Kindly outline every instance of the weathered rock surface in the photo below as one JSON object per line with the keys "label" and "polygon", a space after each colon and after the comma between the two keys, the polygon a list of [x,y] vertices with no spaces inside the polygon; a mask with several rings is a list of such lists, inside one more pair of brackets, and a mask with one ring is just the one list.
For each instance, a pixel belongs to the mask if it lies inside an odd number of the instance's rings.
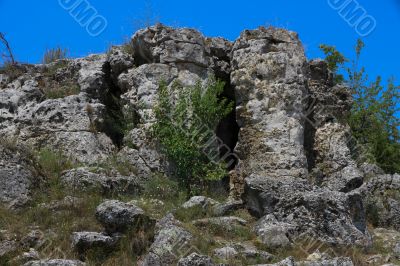
{"label": "weathered rock surface", "polygon": [[[236,217],[225,217],[236,209],[245,207],[259,220],[252,229],[268,248],[279,248],[289,246],[300,239],[311,238],[330,244],[371,246],[371,238],[367,229],[367,220],[375,226],[389,227],[400,230],[400,175],[387,175],[375,165],[362,163],[363,149],[357,146],[349,127],[345,122],[352,105],[350,89],[342,85],[336,85],[326,62],[319,60],[307,61],[302,45],[296,33],[271,27],[244,31],[234,43],[221,38],[207,38],[196,30],[184,28],[176,29],[158,24],[136,32],[129,44],[112,47],[107,54],[91,55],[84,58],[60,60],[46,65],[16,65],[17,75],[0,74],[0,135],[10,137],[19,146],[29,146],[36,150],[45,148],[60,151],[80,166],[62,173],[61,181],[75,191],[97,191],[104,195],[136,195],[147,181],[159,174],[170,175],[173,166],[160,151],[158,144],[149,133],[154,120],[154,110],[161,80],[169,87],[179,84],[188,90],[198,82],[205,83],[211,77],[222,79],[226,84],[223,95],[236,103],[235,112],[221,122],[214,131],[237,154],[237,164],[229,169],[231,197],[226,203],[220,203],[205,197],[194,197],[180,207],[211,209],[217,217],[192,221],[198,228],[218,225],[229,231],[238,226],[250,226],[246,221]],[[154,241],[143,261],[144,265],[214,265],[209,257],[196,254],[190,242],[195,237],[169,214],[156,224]],[[155,222],[134,204],[112,200],[104,202],[97,208],[96,216],[109,235],[90,232],[81,232],[74,235],[73,245],[81,251],[97,246],[108,248],[114,240],[112,233],[140,228],[152,235]],[[0,143],[0,203],[9,208],[19,208],[29,202],[32,190],[41,180],[32,163],[18,151],[9,150],[4,143]],[[231,259],[262,257],[268,262],[271,255],[258,250],[224,242],[216,252],[216,257],[228,252]],[[291,257],[275,265],[353,265],[349,259],[314,256],[299,263]],[[56,212],[80,208],[79,198],[66,198],[37,206]],[[105,162],[115,157],[121,158],[134,170],[124,174],[120,171],[101,169]],[[32,262],[26,265],[83,265],[80,261],[49,260]],[[370,257],[371,262],[383,261],[384,255],[376,253]],[[0,239],[7,252],[11,240]],[[386,248],[397,252],[394,239]],[[34,245],[27,239],[22,246],[28,248]]]}
{"label": "weathered rock surface", "polygon": [[40,255],[36,250],[31,248],[29,251],[23,253],[12,260],[12,263],[15,263],[21,265],[25,264],[27,262],[35,260],[39,260],[40,259]]}
{"label": "weathered rock surface", "polygon": [[135,229],[145,227],[146,230],[152,227],[152,220],[145,214],[143,210],[131,203],[126,203],[115,200],[110,200],[104,202],[97,207],[96,212],[96,217],[99,222],[105,227],[106,231],[111,233],[116,232],[122,232],[128,229]]}
{"label": "weathered rock surface", "polygon": [[27,262],[24,266],[85,266],[86,264],[80,261],[76,260],[72,260],[56,259],[52,259],[48,260],[39,260]]}
{"label": "weathered rock surface", "polygon": [[350,258],[341,258],[327,259],[316,261],[304,261],[296,262],[293,257],[289,257],[282,261],[274,264],[269,264],[257,265],[260,266],[352,266],[354,265]]}
{"label": "weathered rock surface", "polygon": [[224,260],[232,260],[238,257],[239,255],[235,248],[228,246],[226,247],[224,247],[216,249],[213,251],[213,255],[219,259]]}
{"label": "weathered rock surface", "polygon": [[37,171],[34,169],[32,161],[25,156],[24,151],[19,149],[11,150],[2,146],[0,142],[0,203],[4,204],[9,208],[17,208],[26,204],[31,198],[31,191],[34,186],[39,184],[41,180]]}
{"label": "weathered rock surface", "polygon": [[87,168],[83,167],[80,168],[69,170],[63,173],[61,177],[62,182],[74,190],[78,190],[99,191],[100,193],[109,194],[115,193],[120,194],[138,194],[141,188],[140,181],[138,177],[132,176],[123,176],[118,174],[112,175],[108,175],[102,172],[100,168],[97,174],[93,172]]}
{"label": "weathered rock surface", "polygon": [[1,259],[10,255],[17,250],[18,246],[18,244],[14,241],[5,240],[0,242],[0,259]]}
{"label": "weathered rock surface", "polygon": [[187,231],[188,230],[183,229],[181,223],[174,218],[172,214],[168,214],[167,216],[162,219],[156,224],[155,237],[153,244],[150,247],[149,252],[146,256],[143,262],[143,266],[164,265],[172,265],[178,261],[181,258],[193,252],[193,246],[189,245],[193,238],[192,234]]}
{"label": "weathered rock surface", "polygon": [[365,196],[366,207],[368,211],[368,217],[371,223],[379,227],[391,227],[400,230],[400,175],[397,174],[393,175],[379,175],[371,179],[360,188],[360,190]]}
{"label": "weathered rock surface", "polygon": [[114,248],[117,241],[113,238],[104,234],[95,232],[74,232],[71,238],[72,238],[72,245],[75,250],[81,254],[82,254],[88,250],[94,248],[102,249],[103,252],[111,251]]}
{"label": "weathered rock surface", "polygon": [[304,135],[304,115],[306,106],[301,101],[307,94],[306,81],[306,60],[303,49],[297,35],[293,32],[270,28],[261,28],[253,31],[244,31],[234,45],[232,51],[232,66],[231,81],[234,86],[237,104],[236,110],[238,123],[240,128],[239,139],[236,149],[239,158],[238,171],[242,171],[245,177],[249,174],[265,175],[276,178],[290,176],[298,178],[307,177],[307,162],[303,147]]}
{"label": "weathered rock surface", "polygon": [[196,226],[201,227],[212,226],[216,226],[228,231],[231,231],[240,226],[245,226],[247,225],[247,221],[241,218],[232,216],[228,216],[226,217],[219,217],[207,218],[195,220],[192,223]]}
{"label": "weathered rock surface", "polygon": [[218,204],[218,202],[210,198],[209,198],[202,196],[195,196],[191,198],[181,206],[185,209],[197,207],[205,209],[210,208]]}
{"label": "weathered rock surface", "polygon": [[[314,188],[307,183],[307,180],[287,177],[278,179],[274,178],[252,176],[246,180],[248,201],[250,210],[259,217],[264,216],[254,230],[266,244],[271,244],[275,245],[288,244],[299,237],[306,237],[315,238],[325,242],[341,244],[347,244],[356,243],[362,245],[370,245],[370,238],[366,228],[365,216],[365,212],[361,195],[357,193],[344,193],[327,190],[323,188]],[[270,239],[277,239],[273,241]]]}
{"label": "weathered rock surface", "polygon": [[270,253],[263,251],[258,250],[252,245],[240,243],[235,243],[224,247],[215,249],[213,252],[214,256],[221,260],[228,261],[236,259],[241,259],[244,261],[252,262],[250,261],[266,262],[271,261],[273,257]]}
{"label": "weathered rock surface", "polygon": [[[110,138],[100,130],[96,133],[95,130],[103,128],[107,113],[104,99],[106,94],[109,94],[105,65],[106,65],[105,56],[90,56],[86,58],[62,61],[43,67],[37,68],[35,73],[27,74],[21,77],[0,91],[0,109],[1,119],[0,133],[15,137],[19,143],[34,145],[34,147],[49,147],[62,150],[66,154],[81,162],[94,164],[97,160],[106,158],[115,147]],[[66,90],[72,86],[79,87],[81,92],[77,95],[69,95],[65,93],[64,97],[56,99],[51,98],[43,91]]]}
{"label": "weathered rock surface", "polygon": [[188,256],[179,260],[177,265],[180,266],[214,266],[215,264],[213,263],[211,258],[207,256],[196,254],[198,253],[193,253]]}

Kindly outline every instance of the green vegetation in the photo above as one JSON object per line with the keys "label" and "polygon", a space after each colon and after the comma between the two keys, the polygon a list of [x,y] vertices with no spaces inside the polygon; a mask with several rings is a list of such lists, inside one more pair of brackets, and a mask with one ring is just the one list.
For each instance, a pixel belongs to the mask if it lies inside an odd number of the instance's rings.
{"label": "green vegetation", "polygon": [[47,99],[54,99],[63,98],[71,95],[75,95],[79,94],[80,90],[79,86],[76,84],[72,84],[67,86],[53,87],[47,87],[43,88],[43,91]]}
{"label": "green vegetation", "polygon": [[230,113],[233,107],[233,103],[221,97],[224,87],[224,83],[211,78],[205,86],[199,82],[194,87],[186,88],[176,82],[170,89],[164,82],[160,83],[158,104],[155,110],[156,123],[152,126],[152,135],[161,143],[162,150],[175,166],[175,175],[181,184],[190,194],[194,194],[204,190],[207,181],[212,181],[219,180],[227,175],[226,166],[222,163],[216,163],[211,159],[219,156],[218,146],[210,147],[210,141],[213,137],[213,133],[219,121]]}
{"label": "green vegetation", "polygon": [[56,47],[58,48],[51,49],[47,49],[45,52],[42,60],[43,64],[49,64],[58,60],[67,58],[68,52],[68,50],[60,47]]}
{"label": "green vegetation", "polygon": [[26,72],[26,70],[24,66],[19,64],[14,64],[7,62],[6,62],[2,65],[0,65],[0,74],[4,74],[8,76],[9,80],[10,83]]}
{"label": "green vegetation", "polygon": [[[400,98],[400,86],[396,86],[393,79],[389,79],[386,86],[383,85],[381,77],[377,77],[374,81],[370,82],[364,67],[359,67],[360,56],[365,44],[359,39],[355,49],[355,58],[350,61],[333,46],[321,45],[321,49],[325,53],[329,68],[335,75],[335,81],[338,83],[344,82],[348,84],[352,92],[354,103],[352,107],[351,114],[348,120],[353,134],[359,143],[373,158],[367,156],[366,158],[376,163],[388,173],[400,172],[400,134],[399,130],[400,124],[399,114]],[[345,73],[346,78],[342,73]]]}
{"label": "green vegetation", "polygon": [[110,176],[113,175],[113,171],[116,171],[120,174],[126,176],[132,175],[136,175],[138,172],[137,168],[130,163],[129,161],[124,158],[120,158],[122,157],[115,154],[108,157],[107,160],[99,164],[98,166],[105,170],[105,173]]}

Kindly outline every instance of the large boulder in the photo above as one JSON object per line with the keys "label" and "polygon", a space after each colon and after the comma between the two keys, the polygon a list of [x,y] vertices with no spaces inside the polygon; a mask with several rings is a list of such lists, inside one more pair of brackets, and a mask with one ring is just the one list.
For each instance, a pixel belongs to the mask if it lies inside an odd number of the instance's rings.
{"label": "large boulder", "polygon": [[381,227],[388,227],[400,230],[400,174],[395,174],[393,175],[378,175],[372,178],[359,189],[363,193],[367,210],[367,215],[369,220],[374,226]]}
{"label": "large boulder", "polygon": [[105,227],[106,231],[111,233],[116,232],[123,232],[129,229],[135,229],[142,228],[147,229],[151,228],[153,223],[151,219],[145,214],[143,210],[133,204],[129,203],[125,203],[120,201],[114,200],[108,200],[99,205],[96,210],[96,217],[99,222]]}
{"label": "large boulder", "polygon": [[264,243],[271,245],[284,246],[297,240],[302,237],[314,238],[324,242],[335,244],[356,244],[368,246],[371,242],[366,226],[365,217],[365,211],[361,194],[357,193],[345,193],[332,191],[324,188],[315,188],[308,184],[306,180],[288,177],[278,179],[270,177],[250,176],[246,181],[246,195],[249,209],[256,215],[262,218],[254,229]]}
{"label": "large boulder", "polygon": [[104,252],[111,251],[115,246],[117,242],[117,239],[100,233],[94,232],[74,232],[72,236],[72,246],[78,253],[83,254],[88,250],[95,248],[100,249]]}
{"label": "large boulder", "polygon": [[177,265],[180,266],[213,266],[215,265],[210,257],[204,255],[200,255],[196,253],[193,253],[188,256],[179,260]]}
{"label": "large boulder", "polygon": [[184,257],[192,253],[198,251],[190,244],[193,239],[192,234],[182,227],[182,225],[179,221],[174,218],[172,214],[168,214],[168,215],[159,221],[156,225],[155,238],[153,244],[149,247],[149,252],[144,259],[142,266],[169,265],[174,265],[179,259]]}

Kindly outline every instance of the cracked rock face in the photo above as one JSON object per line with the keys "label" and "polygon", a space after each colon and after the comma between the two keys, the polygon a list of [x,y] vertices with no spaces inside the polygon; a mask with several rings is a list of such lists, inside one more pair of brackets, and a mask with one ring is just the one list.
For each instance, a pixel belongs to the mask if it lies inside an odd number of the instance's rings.
{"label": "cracked rock face", "polygon": [[110,200],[104,202],[97,207],[96,212],[96,217],[99,222],[105,227],[106,231],[112,233],[119,232],[123,232],[129,229],[137,229],[143,227],[146,229],[152,227],[152,220],[146,215],[145,215],[143,210],[131,203],[126,203],[115,200]]}
{"label": "cracked rock face", "polygon": [[40,184],[41,179],[29,160],[24,157],[25,155],[10,149],[0,146],[0,203],[4,204],[9,208],[16,208],[21,207],[28,203],[31,198],[31,191],[34,185]]}
{"label": "cracked rock face", "polygon": [[232,67],[231,80],[235,90],[237,105],[236,110],[238,123],[240,128],[238,145],[236,147],[236,151],[239,157],[239,168],[243,173],[264,174],[278,178],[285,176],[304,178],[307,173],[307,162],[303,147],[304,131],[304,118],[305,106],[302,101],[306,94],[306,60],[301,43],[295,33],[282,30],[260,28],[259,30],[245,31],[235,43],[232,52]]}
{"label": "cracked rock face", "polygon": [[179,258],[180,249],[187,251],[190,251],[190,242],[193,238],[192,234],[182,227],[182,225],[179,221],[174,218],[172,214],[168,214],[168,215],[159,221],[156,225],[155,238],[153,244],[149,247],[149,252],[144,259],[142,266],[163,265],[174,265]]}
{"label": "cracked rock face", "polygon": [[[337,123],[327,123],[332,115],[326,110],[317,114],[308,110],[311,100],[322,106],[326,105],[338,113],[336,106],[330,105],[324,97],[333,98],[342,91],[342,100],[334,104],[343,106],[340,110],[346,111],[348,107],[346,89],[333,88],[325,62],[307,63],[301,43],[295,33],[271,28],[261,28],[253,31],[245,31],[233,46],[231,79],[235,90],[237,105],[237,119],[240,127],[239,138],[236,150],[240,160],[236,169],[245,181],[244,199],[249,209],[256,215],[262,218],[255,231],[265,243],[275,246],[285,246],[295,241],[297,237],[304,235],[315,237],[325,242],[368,245],[370,241],[365,224],[365,212],[361,196],[355,193],[346,194],[362,185],[363,176],[352,159],[346,140],[347,126]],[[322,173],[317,181],[310,183],[309,170]],[[310,127],[307,123],[317,120],[321,122]]]}
{"label": "cracked rock face", "polygon": [[[198,207],[209,208],[221,215],[228,215],[231,211],[245,207],[259,219],[253,229],[261,241],[269,247],[286,247],[303,238],[313,238],[332,244],[371,246],[371,238],[366,227],[368,217],[376,211],[376,224],[400,229],[399,175],[384,175],[383,171],[373,165],[361,165],[355,158],[354,145],[349,126],[345,122],[352,105],[351,92],[344,86],[334,84],[332,74],[323,60],[307,61],[303,47],[296,33],[276,28],[245,30],[234,43],[219,37],[209,39],[194,29],[176,29],[159,24],[139,31],[133,36],[128,46],[114,46],[107,54],[91,55],[85,58],[62,60],[46,65],[19,65],[21,74],[16,77],[0,74],[0,136],[10,136],[18,145],[59,150],[81,165],[77,168],[66,171],[60,176],[64,185],[84,191],[95,189],[107,195],[133,195],[156,174],[170,175],[170,165],[149,133],[149,129],[154,122],[154,110],[161,80],[171,87],[178,82],[188,89],[197,82],[204,83],[213,76],[226,82],[224,95],[236,103],[235,112],[214,129],[217,135],[229,141],[237,156],[237,163],[229,169],[235,197],[226,203],[218,203],[204,197],[195,197],[184,204],[183,208]],[[19,208],[30,200],[32,188],[40,180],[30,162],[0,143],[0,201],[10,208]],[[189,243],[193,237],[172,215],[168,215],[156,224],[154,241],[144,259],[143,265],[165,265],[177,263],[179,259],[173,254],[174,244],[178,241]],[[121,232],[146,220],[146,230],[153,230],[154,222],[141,209],[130,203],[107,201],[98,206],[96,217],[108,233]],[[110,170],[98,171],[92,170],[114,156],[122,158],[135,170],[125,174]],[[85,248],[91,245],[108,243],[110,237],[97,233],[85,232],[75,237]],[[247,222],[233,216],[217,219],[197,220],[198,224],[216,224],[248,226]],[[212,265],[211,259],[202,255],[192,254],[179,261],[179,265]],[[307,265],[351,265],[345,257],[314,262],[303,262]],[[82,265],[77,261],[50,260],[32,262],[28,265]],[[293,258],[289,258],[277,265],[297,265]],[[48,205],[51,210],[64,208],[60,202]],[[72,92],[57,96],[58,91],[68,92],[70,88]],[[254,256],[254,250],[248,250],[248,256]]]}

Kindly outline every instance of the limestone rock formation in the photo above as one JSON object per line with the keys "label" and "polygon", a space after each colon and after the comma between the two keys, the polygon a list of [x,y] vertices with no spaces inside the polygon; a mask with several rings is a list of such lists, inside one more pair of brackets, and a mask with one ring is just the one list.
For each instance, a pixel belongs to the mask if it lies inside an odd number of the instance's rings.
{"label": "limestone rock formation", "polygon": [[136,206],[135,205],[114,200],[109,200],[111,201],[106,201],[99,205],[96,210],[96,217],[101,224],[105,227],[106,231],[111,233],[116,232],[122,232],[130,228],[140,228],[143,226],[147,227],[151,227],[151,221],[149,217],[145,215],[143,210]]}
{"label": "limestone rock formation", "polygon": [[[93,248],[117,249],[116,240],[129,240],[141,265],[215,265],[216,261],[261,261],[269,264],[272,258],[282,261],[273,265],[354,265],[348,256],[333,258],[314,251],[307,260],[276,258],[269,251],[293,247],[299,240],[310,239],[332,246],[372,248],[373,241],[386,241],[395,231],[384,233],[375,229],[371,237],[367,224],[400,230],[400,175],[387,175],[376,165],[364,162],[362,147],[358,146],[346,121],[352,105],[351,91],[344,85],[336,84],[326,62],[318,59],[308,61],[298,35],[290,31],[269,27],[243,31],[238,39],[232,42],[220,37],[210,38],[193,29],[181,28],[177,29],[158,24],[135,33],[129,43],[112,47],[106,54],[90,55],[84,58],[59,60],[49,64],[35,65],[19,64],[14,66],[14,73],[0,73],[0,208],[15,210],[22,214],[26,211],[37,220],[36,214],[53,213],[52,219],[69,216],[69,211],[83,215],[92,203],[84,200],[93,193],[103,199],[93,216],[105,229],[105,233],[94,233],[99,229],[82,229],[79,222],[71,224],[72,248],[85,260],[84,252]],[[150,183],[160,176],[170,179],[174,164],[168,161],[150,130],[155,120],[154,113],[161,81],[169,88],[181,83],[182,89],[189,90],[197,83],[205,83],[214,77],[225,82],[223,96],[234,102],[236,108],[214,128],[210,129],[220,141],[220,158],[227,149],[230,154],[229,178],[214,185],[230,191],[230,197],[220,202],[200,195],[172,207],[160,200],[154,191],[163,191],[164,187]],[[28,231],[35,232],[23,239],[1,236],[11,229],[0,227],[0,253],[12,256],[28,265],[85,265],[83,261],[58,259],[38,260],[44,256],[35,246],[38,227],[32,226]],[[37,163],[38,153],[44,149],[60,152],[73,165],[49,177]],[[399,237],[383,248],[388,254],[374,254],[369,260],[375,263],[397,263]],[[238,234],[234,240],[218,237],[207,243],[208,255],[195,246],[209,233],[206,228],[224,228],[224,233]],[[35,195],[51,187],[57,196],[47,201]],[[182,223],[169,212],[189,216],[204,215]],[[255,243],[242,243],[240,232],[245,229]],[[53,228],[42,228],[61,238]],[[136,199],[150,194],[157,199]],[[50,168],[61,168],[50,161]],[[129,203],[116,200],[131,198]],[[30,204],[31,199],[41,201]],[[257,248],[263,246],[268,252]]]}
{"label": "limestone rock formation", "polygon": [[24,150],[18,150],[18,148],[11,149],[0,145],[0,203],[4,204],[9,208],[16,208],[21,207],[27,203],[31,198],[31,191],[34,186],[39,184],[41,180],[40,175],[34,167],[34,163],[24,154]]}
{"label": "limestone rock formation", "polygon": [[[142,266],[161,265],[174,265],[181,256],[187,254],[179,254],[183,251],[186,252],[190,251],[190,246],[190,242],[193,238],[192,234],[183,228],[180,222],[174,218],[173,214],[169,214],[159,221],[156,225],[155,238],[153,243],[150,247],[149,252],[144,259]],[[183,247],[189,248],[188,251]]]}

